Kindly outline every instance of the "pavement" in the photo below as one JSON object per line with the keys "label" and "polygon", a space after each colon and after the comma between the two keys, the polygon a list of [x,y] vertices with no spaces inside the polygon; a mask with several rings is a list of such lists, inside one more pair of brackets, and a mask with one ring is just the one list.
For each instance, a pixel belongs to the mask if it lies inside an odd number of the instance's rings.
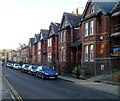
{"label": "pavement", "polygon": [[[119,86],[105,83],[103,82],[94,82],[91,80],[83,80],[71,77],[59,75],[59,78],[63,80],[67,80],[65,81],[71,82],[77,85],[81,86],[86,87],[100,91],[110,94],[115,95],[119,97],[120,97],[120,91]],[[3,76],[0,72],[0,77],[2,77],[2,89],[0,89],[0,94],[2,94],[2,101],[8,101],[5,99],[10,99],[14,101],[15,101],[15,98],[19,98],[19,101],[22,101],[22,99],[17,96],[20,96],[16,94],[18,93],[12,89],[14,89],[13,86],[12,88],[10,84],[4,76],[4,74]]]}
{"label": "pavement", "polygon": [[93,78],[86,80],[79,79],[66,76],[61,76],[60,74],[59,78],[65,80],[72,82],[77,85],[89,88],[104,92],[110,94],[115,95],[119,97],[120,97],[120,86],[114,85],[110,83],[111,84],[109,84],[105,82],[94,82]]}
{"label": "pavement", "polygon": [[7,83],[3,80],[2,74],[0,72],[0,78],[2,78],[0,81],[1,81],[0,85],[1,85],[0,93],[1,97],[0,95],[0,100],[4,101],[10,99],[12,101],[13,98],[14,100],[14,97],[11,92],[9,88],[8,87]]}

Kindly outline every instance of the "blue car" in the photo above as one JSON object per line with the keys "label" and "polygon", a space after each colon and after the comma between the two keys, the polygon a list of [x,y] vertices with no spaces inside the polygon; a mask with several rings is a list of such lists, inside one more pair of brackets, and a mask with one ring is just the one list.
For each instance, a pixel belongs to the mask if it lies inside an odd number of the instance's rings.
{"label": "blue car", "polygon": [[48,66],[39,66],[36,71],[38,71],[36,73],[36,77],[39,77],[43,79],[57,79],[58,77],[58,73],[54,70]]}

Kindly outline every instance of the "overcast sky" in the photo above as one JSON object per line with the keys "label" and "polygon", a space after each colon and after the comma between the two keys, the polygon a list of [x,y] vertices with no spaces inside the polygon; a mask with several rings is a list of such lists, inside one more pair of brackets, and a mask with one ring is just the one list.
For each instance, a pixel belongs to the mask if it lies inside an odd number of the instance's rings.
{"label": "overcast sky", "polygon": [[20,42],[21,44],[26,43],[28,43],[30,37],[34,37],[34,34],[40,32],[40,29],[48,29],[51,22],[58,22],[60,23],[62,18],[63,12],[70,12],[70,13],[78,7],[84,7],[87,1],[88,0],[0,0],[0,49],[14,49],[18,47]]}

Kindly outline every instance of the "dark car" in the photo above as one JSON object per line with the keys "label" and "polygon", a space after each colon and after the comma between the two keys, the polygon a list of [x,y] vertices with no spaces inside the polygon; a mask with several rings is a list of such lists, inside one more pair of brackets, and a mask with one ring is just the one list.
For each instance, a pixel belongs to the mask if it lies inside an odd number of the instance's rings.
{"label": "dark car", "polygon": [[54,70],[48,66],[40,66],[37,68],[36,77],[41,77],[43,79],[57,79],[58,77],[58,73]]}
{"label": "dark car", "polygon": [[39,67],[36,65],[30,65],[28,68],[28,72],[26,73],[33,75],[35,75],[37,71],[35,70]]}
{"label": "dark car", "polygon": [[30,64],[23,64],[22,67],[21,71],[27,73],[28,71],[28,66],[29,68]]}

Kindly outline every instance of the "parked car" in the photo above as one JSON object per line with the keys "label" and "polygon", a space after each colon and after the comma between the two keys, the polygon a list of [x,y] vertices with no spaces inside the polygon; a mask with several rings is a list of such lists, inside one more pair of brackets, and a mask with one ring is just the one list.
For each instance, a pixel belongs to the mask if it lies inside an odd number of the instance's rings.
{"label": "parked car", "polygon": [[26,73],[33,75],[37,74],[36,73],[36,69],[39,67],[36,65],[30,65],[28,68],[28,72]]}
{"label": "parked car", "polygon": [[20,64],[16,64],[16,62],[13,66],[13,69],[17,69],[20,70],[21,69],[21,65]]}
{"label": "parked car", "polygon": [[13,66],[12,63],[8,63],[7,62],[6,67],[12,67]]}
{"label": "parked car", "polygon": [[7,62],[6,67],[9,67],[13,69],[14,63],[8,63]]}
{"label": "parked car", "polygon": [[54,70],[48,66],[40,66],[37,68],[36,77],[41,77],[42,79],[46,79],[44,78],[49,79],[57,79],[58,77],[58,73]]}
{"label": "parked car", "polygon": [[23,72],[27,73],[28,71],[28,66],[29,68],[30,64],[23,64],[21,70]]}

